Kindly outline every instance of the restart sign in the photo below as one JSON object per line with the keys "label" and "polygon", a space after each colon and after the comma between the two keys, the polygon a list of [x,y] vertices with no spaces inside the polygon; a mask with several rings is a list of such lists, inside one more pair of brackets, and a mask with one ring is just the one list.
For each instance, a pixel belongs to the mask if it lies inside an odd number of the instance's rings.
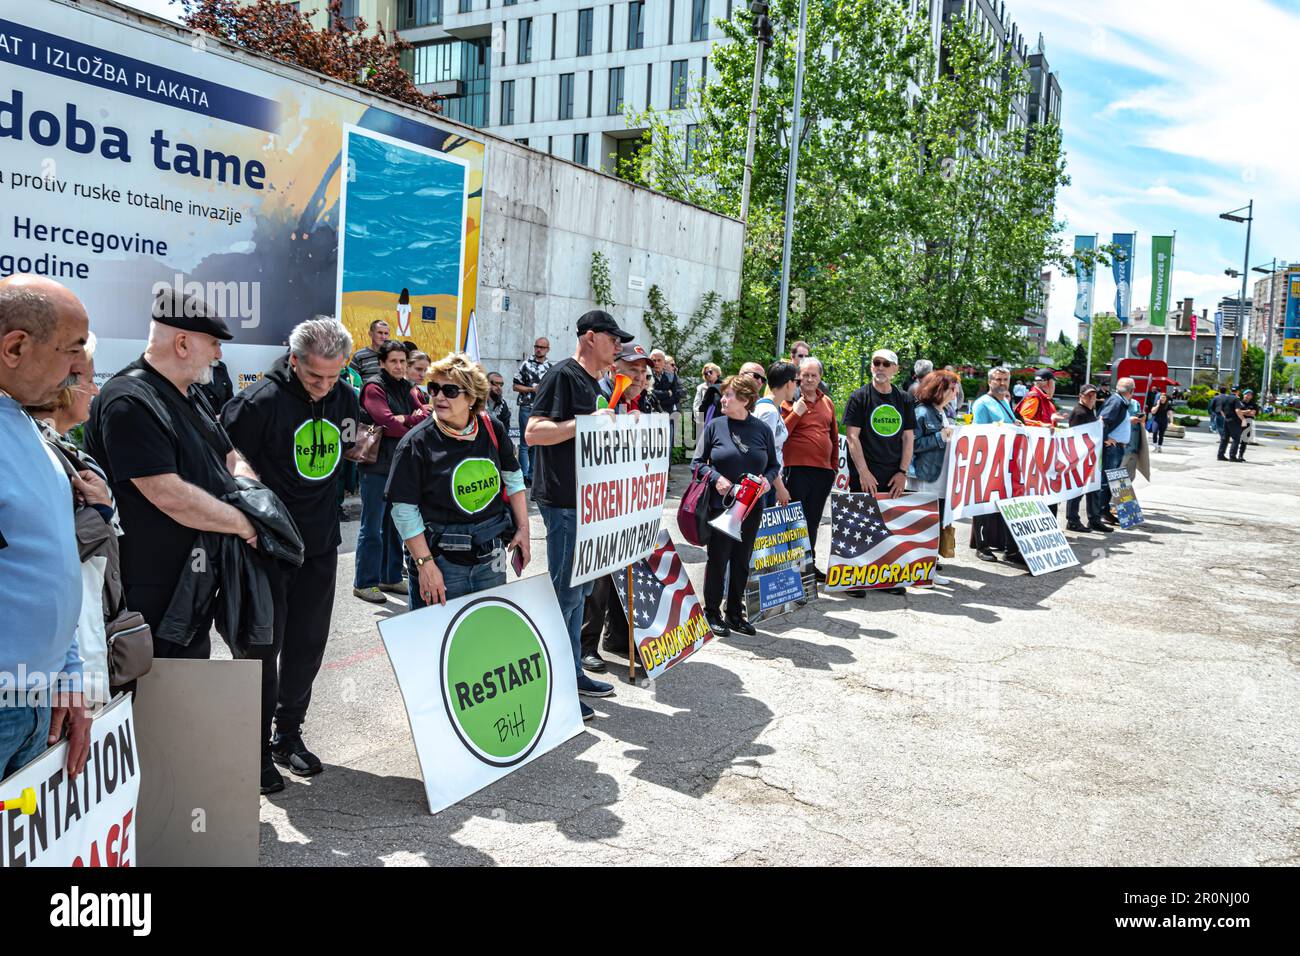
{"label": "restart sign", "polygon": [[670,435],[669,417],[663,413],[638,417],[602,415],[578,416],[576,422],[577,529],[571,583],[575,586],[624,568],[650,555],[655,549],[668,487]]}

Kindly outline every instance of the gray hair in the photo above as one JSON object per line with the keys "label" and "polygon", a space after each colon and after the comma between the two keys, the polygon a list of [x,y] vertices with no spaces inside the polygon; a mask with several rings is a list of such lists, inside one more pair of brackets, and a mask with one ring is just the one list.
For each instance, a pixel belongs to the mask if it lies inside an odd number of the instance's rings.
{"label": "gray hair", "polygon": [[924,359],[919,359],[914,364],[914,375],[918,378],[924,377],[934,370],[934,366],[932,361]]}
{"label": "gray hair", "polygon": [[300,361],[305,359],[309,354],[324,358],[336,358],[351,355],[352,339],[346,328],[334,318],[327,316],[316,316],[295,326],[289,336],[290,351]]}
{"label": "gray hair", "polygon": [[17,285],[0,285],[0,337],[15,331],[25,331],[39,342],[47,342],[54,333],[58,318],[55,306],[44,292]]}
{"label": "gray hair", "polygon": [[997,366],[989,369],[987,377],[989,382],[991,382],[995,374],[1005,374],[1010,376],[1010,369],[1006,366]]}
{"label": "gray hair", "polygon": [[1125,393],[1132,393],[1135,389],[1135,382],[1133,378],[1127,377],[1118,380],[1116,384],[1116,390]]}
{"label": "gray hair", "polygon": [[801,372],[803,365],[809,362],[814,362],[818,365],[819,375],[824,376],[824,366],[820,359],[809,355],[800,362],[798,367]]}

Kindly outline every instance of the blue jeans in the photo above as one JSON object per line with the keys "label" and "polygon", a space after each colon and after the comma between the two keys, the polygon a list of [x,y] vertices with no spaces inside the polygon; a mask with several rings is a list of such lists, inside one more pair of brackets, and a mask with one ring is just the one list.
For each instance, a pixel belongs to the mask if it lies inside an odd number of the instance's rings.
{"label": "blue jeans", "polygon": [[547,533],[547,549],[548,569],[571,642],[576,674],[581,676],[581,631],[585,601],[594,588],[594,581],[576,586],[570,585],[576,538],[576,510],[538,505]]}
{"label": "blue jeans", "polygon": [[[7,777],[46,751],[51,714],[49,705],[31,706],[0,706],[0,778]],[[17,799],[17,793],[5,795]]]}
{"label": "blue jeans", "polygon": [[[447,601],[456,598],[506,584],[506,576],[501,549],[498,553],[493,560],[481,564],[469,566],[452,563],[441,555],[435,556],[435,563],[443,576]],[[426,605],[419,592],[419,575],[413,559],[407,556],[408,604],[411,610],[422,609]]]}
{"label": "blue jeans", "polygon": [[391,518],[391,505],[384,500],[384,491],[387,475],[362,472],[360,480],[362,506],[359,535],[357,543],[354,587],[361,588],[375,587],[381,583],[394,584],[401,581],[403,545],[402,540]]}
{"label": "blue jeans", "polygon": [[1120,468],[1126,453],[1126,445],[1108,445],[1103,448],[1102,465],[1101,488],[1099,493],[1100,505],[1099,512],[1109,511],[1112,497],[1109,483],[1106,476],[1106,471]]}
{"label": "blue jeans", "polygon": [[520,439],[518,460],[525,480],[531,481],[532,470],[531,455],[529,447],[526,442],[525,437],[526,427],[531,414],[531,406],[520,406],[518,411]]}

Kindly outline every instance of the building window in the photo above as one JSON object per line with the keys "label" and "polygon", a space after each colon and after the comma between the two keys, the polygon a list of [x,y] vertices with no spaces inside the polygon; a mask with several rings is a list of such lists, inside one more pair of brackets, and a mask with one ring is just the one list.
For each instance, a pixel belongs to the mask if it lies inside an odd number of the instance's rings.
{"label": "building window", "polygon": [[516,143],[526,147],[529,146],[529,139],[526,137],[522,137],[520,138],[516,138],[515,141]]}
{"label": "building window", "polygon": [[592,115],[593,101],[594,70],[587,73],[588,79],[586,105],[586,115],[589,119]]}
{"label": "building window", "polygon": [[574,73],[560,74],[559,81],[559,92],[558,119],[563,120],[573,119],[574,81]]}
{"label": "building window", "polygon": [[591,56],[594,8],[586,8],[578,11],[578,34],[576,56]]}
{"label": "building window", "polygon": [[683,109],[687,104],[687,60],[682,60],[672,61],[671,68],[670,109]]}
{"label": "building window", "polygon": [[628,5],[628,19],[627,50],[644,48],[644,0],[635,0]]}
{"label": "building window", "polygon": [[553,136],[548,135],[547,140],[547,154],[552,156],[553,152]]}
{"label": "building window", "polygon": [[674,41],[675,0],[669,0],[668,23],[668,36],[667,41],[670,46]]}
{"label": "building window", "polygon": [[692,0],[692,14],[691,41],[699,41],[707,39],[708,31],[708,0]]}
{"label": "building window", "polygon": [[607,110],[608,115],[616,115],[621,113],[624,105],[624,67],[610,68],[609,75],[609,84]]}
{"label": "building window", "polygon": [[464,14],[472,12],[472,0],[458,0],[458,13]]}
{"label": "building window", "polygon": [[615,166],[615,174],[626,179],[636,173],[636,163],[642,147],[640,140],[631,138],[621,138],[616,141]]}
{"label": "building window", "polygon": [[[402,29],[441,24],[443,20],[443,0],[398,0],[398,28]],[[342,7],[343,18],[350,22],[358,13],[359,0],[344,0]]]}
{"label": "building window", "polygon": [[607,24],[608,28],[607,45],[606,52],[613,52],[613,35],[614,5],[611,4],[608,9],[608,19]]}
{"label": "building window", "polygon": [[647,63],[645,106],[647,110],[652,108],[652,91],[653,63]]}
{"label": "building window", "polygon": [[685,150],[685,160],[688,170],[693,164],[694,158],[698,149],[698,124],[689,124],[686,129]]}
{"label": "building window", "polygon": [[589,136],[585,133],[580,134],[576,134],[574,138],[574,151],[573,158],[574,162],[585,166],[588,162],[588,152]]}
{"label": "building window", "polygon": [[552,14],[550,58],[553,62],[556,58],[557,28],[557,20],[558,14]]}
{"label": "building window", "polygon": [[513,125],[514,121],[514,102],[515,80],[502,81],[501,88],[500,121],[501,126]]}
{"label": "building window", "polygon": [[702,67],[699,86],[701,91],[707,86],[708,60],[708,56],[704,56],[702,59]]}
{"label": "building window", "polygon": [[453,120],[479,127],[488,125],[488,106],[490,81],[489,38],[485,37],[467,41],[448,39],[417,45],[402,52],[402,64],[417,85],[458,82],[458,90],[447,95],[442,105],[443,113]]}
{"label": "building window", "polygon": [[524,64],[531,62],[532,44],[532,18],[523,18],[518,21],[517,52],[517,63]]}
{"label": "building window", "polygon": [[503,5],[508,6],[515,5],[517,2],[517,0],[505,0]]}
{"label": "building window", "polygon": [[530,81],[529,123],[535,122],[536,91],[537,87],[537,78],[533,77]]}

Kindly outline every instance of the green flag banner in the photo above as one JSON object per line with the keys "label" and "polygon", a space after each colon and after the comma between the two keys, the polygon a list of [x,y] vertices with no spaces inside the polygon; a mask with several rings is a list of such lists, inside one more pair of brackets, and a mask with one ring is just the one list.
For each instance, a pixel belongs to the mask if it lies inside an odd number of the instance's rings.
{"label": "green flag banner", "polygon": [[1169,296],[1173,264],[1173,236],[1152,236],[1151,294],[1148,315],[1149,325],[1164,326],[1169,308]]}

